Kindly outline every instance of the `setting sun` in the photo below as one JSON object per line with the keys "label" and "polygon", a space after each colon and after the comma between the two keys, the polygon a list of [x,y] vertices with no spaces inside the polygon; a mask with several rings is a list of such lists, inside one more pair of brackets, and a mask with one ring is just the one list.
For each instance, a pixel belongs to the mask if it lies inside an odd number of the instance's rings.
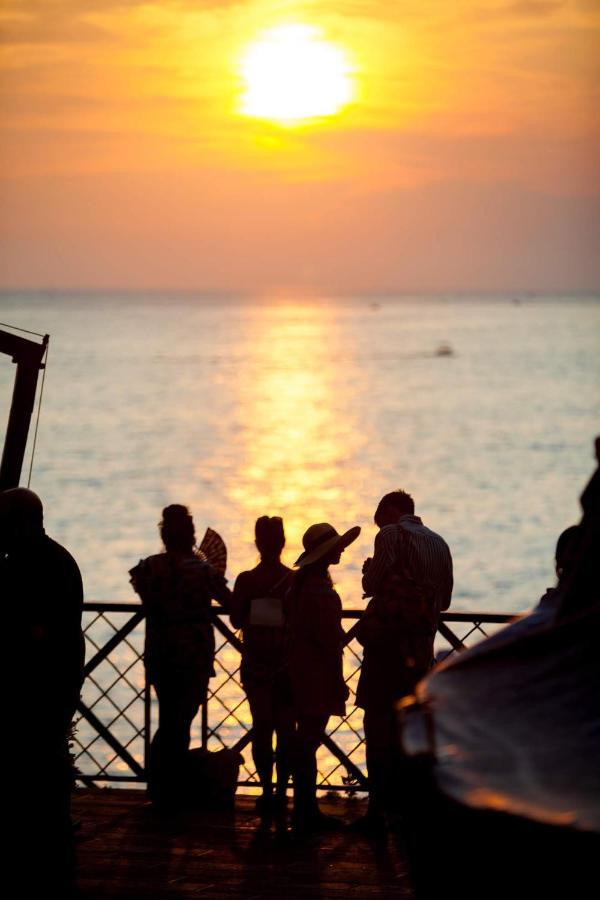
{"label": "setting sun", "polygon": [[310,26],[297,24],[280,26],[269,30],[246,50],[241,62],[241,71],[246,88],[241,103],[241,112],[248,116],[267,119],[284,124],[291,124],[336,113],[352,99],[351,67],[345,53],[338,47],[321,38],[319,30]]}

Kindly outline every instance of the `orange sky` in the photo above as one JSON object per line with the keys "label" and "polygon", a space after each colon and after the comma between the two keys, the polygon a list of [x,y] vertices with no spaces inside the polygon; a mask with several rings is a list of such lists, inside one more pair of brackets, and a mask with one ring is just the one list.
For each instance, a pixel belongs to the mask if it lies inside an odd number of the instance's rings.
{"label": "orange sky", "polygon": [[[296,2],[189,0],[4,0],[0,12],[3,43],[0,67],[2,245],[0,249],[0,284],[6,287],[62,287],[189,288],[264,291],[285,287],[328,291],[498,289],[572,290],[600,288],[599,115],[600,5],[594,0],[415,0],[394,3],[359,0]],[[245,48],[266,28],[289,22],[310,24],[347,53],[354,70],[355,100],[338,115],[292,129],[240,116],[239,60]]]}

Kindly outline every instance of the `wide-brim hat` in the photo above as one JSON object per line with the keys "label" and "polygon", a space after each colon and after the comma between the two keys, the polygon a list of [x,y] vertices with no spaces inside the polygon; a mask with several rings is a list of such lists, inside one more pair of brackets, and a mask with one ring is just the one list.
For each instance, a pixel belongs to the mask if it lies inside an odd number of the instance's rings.
{"label": "wide-brim hat", "polygon": [[302,567],[317,561],[335,549],[343,550],[357,538],[361,530],[360,526],[354,526],[343,534],[339,534],[333,526],[328,523],[320,523],[309,526],[302,538],[304,551],[295,562],[295,566]]}

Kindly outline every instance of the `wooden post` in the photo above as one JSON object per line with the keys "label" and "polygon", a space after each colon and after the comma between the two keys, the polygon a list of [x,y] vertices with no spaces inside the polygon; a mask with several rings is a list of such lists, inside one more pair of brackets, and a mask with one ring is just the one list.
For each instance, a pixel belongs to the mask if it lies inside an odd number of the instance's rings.
{"label": "wooden post", "polygon": [[11,406],[0,468],[0,491],[18,486],[25,454],[31,417],[34,407],[39,370],[43,367],[42,359],[46,351],[48,340],[47,334],[41,344],[4,332],[0,332],[0,351],[13,355],[13,361],[17,363],[17,368]]}

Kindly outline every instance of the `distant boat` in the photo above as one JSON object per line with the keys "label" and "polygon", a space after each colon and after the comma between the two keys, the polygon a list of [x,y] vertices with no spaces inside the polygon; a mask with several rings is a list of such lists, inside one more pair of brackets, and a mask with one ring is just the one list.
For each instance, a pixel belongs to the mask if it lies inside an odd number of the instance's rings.
{"label": "distant boat", "polygon": [[376,301],[372,301],[370,304],[370,309],[374,311],[376,311],[380,309],[381,308],[381,304],[380,303]]}
{"label": "distant boat", "polygon": [[434,354],[439,357],[445,357],[454,355],[454,351],[451,345],[447,342],[441,342],[438,346]]}

